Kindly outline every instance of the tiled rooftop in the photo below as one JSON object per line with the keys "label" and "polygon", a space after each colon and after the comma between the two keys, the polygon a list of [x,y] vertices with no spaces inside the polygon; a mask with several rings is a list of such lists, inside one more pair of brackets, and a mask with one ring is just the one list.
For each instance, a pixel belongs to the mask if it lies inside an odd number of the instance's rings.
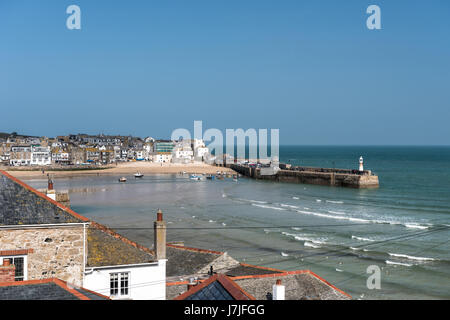
{"label": "tiled rooftop", "polygon": [[2,283],[0,285],[0,300],[108,300],[108,297],[99,294],[83,288],[71,288],[63,281],[56,279],[45,279],[47,280],[27,281],[22,282]]}
{"label": "tiled rooftop", "polygon": [[88,219],[83,220],[81,216],[79,217],[71,213],[71,210],[62,206],[33,189],[28,187],[24,184],[17,180],[0,172],[0,225],[20,225],[43,224],[74,223],[86,222]]}
{"label": "tiled rooftop", "polygon": [[91,226],[88,230],[88,254],[87,267],[94,267],[133,264],[147,263],[155,260],[153,255],[129,244],[103,231]]}

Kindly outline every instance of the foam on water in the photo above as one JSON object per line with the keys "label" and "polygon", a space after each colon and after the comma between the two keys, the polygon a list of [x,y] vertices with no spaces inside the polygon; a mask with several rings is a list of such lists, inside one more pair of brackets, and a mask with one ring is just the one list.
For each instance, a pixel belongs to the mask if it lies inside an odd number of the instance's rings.
{"label": "foam on water", "polygon": [[360,237],[352,235],[351,238],[354,239],[361,241],[363,241],[374,242],[375,240],[368,238]]}
{"label": "foam on water", "polygon": [[315,244],[309,242],[305,242],[304,245],[306,247],[316,248],[320,248],[320,247],[319,245],[315,245]]}
{"label": "foam on water", "polygon": [[410,256],[408,255],[402,254],[388,253],[391,256],[399,258],[404,258],[409,260],[426,261],[434,261],[437,260],[433,258],[421,257]]}
{"label": "foam on water", "polygon": [[330,200],[326,200],[327,203],[339,204],[343,204],[345,202],[343,201]]}
{"label": "foam on water", "polygon": [[252,203],[252,206],[254,206],[267,209],[271,209],[283,211],[287,210],[279,207],[278,207],[263,205]]}
{"label": "foam on water", "polygon": [[410,264],[403,263],[397,262],[395,262],[387,260],[386,261],[385,260],[386,264],[393,265],[398,265],[410,267],[414,265]]}

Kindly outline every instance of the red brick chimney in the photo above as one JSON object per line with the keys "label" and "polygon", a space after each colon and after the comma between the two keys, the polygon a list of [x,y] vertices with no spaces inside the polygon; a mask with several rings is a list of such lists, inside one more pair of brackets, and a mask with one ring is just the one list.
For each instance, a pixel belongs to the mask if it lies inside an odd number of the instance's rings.
{"label": "red brick chimney", "polygon": [[273,300],[285,300],[285,287],[286,286],[282,285],[281,279],[277,279],[275,285],[273,285],[273,290],[272,297],[273,295]]}
{"label": "red brick chimney", "polygon": [[50,176],[48,176],[48,190],[53,190],[53,182]]}
{"label": "red brick chimney", "polygon": [[3,282],[14,282],[15,280],[15,266],[10,264],[10,260],[8,259],[3,259],[3,264],[4,265],[0,266],[0,283]]}
{"label": "red brick chimney", "polygon": [[157,219],[154,223],[154,249],[156,257],[157,260],[166,259],[166,224],[164,220],[163,222],[163,216],[162,212],[159,208],[157,214]]}

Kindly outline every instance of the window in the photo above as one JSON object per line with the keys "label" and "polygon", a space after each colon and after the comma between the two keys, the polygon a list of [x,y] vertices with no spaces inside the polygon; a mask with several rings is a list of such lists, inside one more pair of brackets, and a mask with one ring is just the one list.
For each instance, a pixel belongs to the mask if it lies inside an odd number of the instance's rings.
{"label": "window", "polygon": [[113,296],[128,296],[129,294],[129,272],[124,272],[120,273],[111,273],[110,276],[110,295]]}
{"label": "window", "polygon": [[26,262],[25,257],[21,256],[16,256],[18,257],[4,257],[3,260],[8,259],[10,262],[10,264],[15,266],[15,281],[22,281],[26,280],[25,274],[26,270],[25,265],[26,267]]}

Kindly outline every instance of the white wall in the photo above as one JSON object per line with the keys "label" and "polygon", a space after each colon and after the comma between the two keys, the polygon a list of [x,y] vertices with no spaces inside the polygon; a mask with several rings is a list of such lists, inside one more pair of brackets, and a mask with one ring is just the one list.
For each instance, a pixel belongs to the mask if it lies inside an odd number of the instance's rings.
{"label": "white wall", "polygon": [[159,260],[157,264],[147,264],[128,266],[113,267],[94,269],[91,273],[89,268],[86,270],[83,285],[84,288],[94,291],[107,296],[110,296],[110,273],[130,272],[129,279],[129,297],[110,297],[114,299],[153,300],[165,300],[166,294],[166,260]]}

